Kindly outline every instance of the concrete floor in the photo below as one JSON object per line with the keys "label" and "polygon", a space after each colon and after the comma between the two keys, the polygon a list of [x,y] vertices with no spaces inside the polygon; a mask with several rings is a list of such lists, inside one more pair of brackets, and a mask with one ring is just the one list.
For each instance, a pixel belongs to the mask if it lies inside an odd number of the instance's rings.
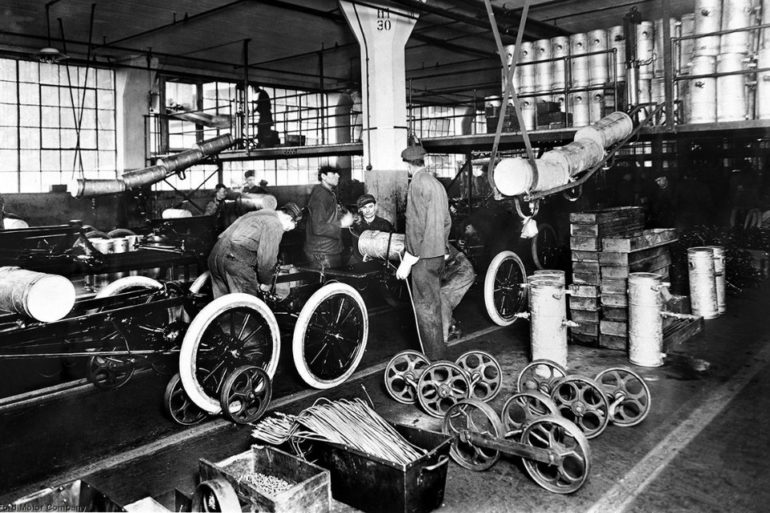
{"label": "concrete floor", "polygon": [[[770,495],[766,482],[770,463],[770,431],[766,428],[770,417],[770,328],[765,321],[770,301],[770,283],[729,298],[727,315],[706,323],[705,331],[681,346],[679,353],[711,362],[708,371],[696,372],[687,358],[673,355],[662,368],[633,368],[646,379],[652,394],[653,410],[642,424],[627,429],[610,425],[602,435],[590,441],[593,465],[588,482],[578,492],[567,496],[551,494],[532,481],[515,458],[504,457],[488,471],[475,473],[450,463],[442,512],[554,511],[637,512],[678,511],[767,511]],[[150,495],[169,505],[174,489],[192,490],[200,456],[215,461],[247,449],[251,441],[248,427],[237,427],[218,418],[191,428],[180,428],[159,415],[163,380],[148,373],[119,390],[104,393],[88,390],[30,407],[0,411],[0,427],[4,448],[0,456],[0,505],[47,485],[82,477],[123,505]],[[355,379],[329,392],[308,391],[292,382],[287,372],[275,380],[284,383],[271,406],[278,411],[297,412],[322,396],[333,398],[360,395],[363,384],[380,414],[391,420],[438,431],[441,421],[422,413],[417,406],[402,405],[389,398],[382,384],[382,371],[389,356],[410,345],[410,329],[403,324],[409,313],[388,311],[378,314],[383,322],[373,329],[367,357]],[[452,346],[453,358],[470,349],[488,350],[498,358],[504,371],[503,390],[490,404],[498,413],[514,388],[517,374],[528,362],[528,325],[523,320],[507,328],[494,328],[485,320],[477,292],[470,294],[458,312],[468,331],[480,332]],[[629,364],[623,353],[570,345],[569,371],[592,377],[606,367]]]}

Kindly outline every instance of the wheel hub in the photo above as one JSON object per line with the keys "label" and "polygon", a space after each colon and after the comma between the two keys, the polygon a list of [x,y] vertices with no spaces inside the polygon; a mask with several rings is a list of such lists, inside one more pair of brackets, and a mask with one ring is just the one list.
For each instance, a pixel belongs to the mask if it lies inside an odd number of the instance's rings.
{"label": "wheel hub", "polygon": [[587,408],[585,404],[581,401],[577,401],[572,405],[572,409],[575,414],[579,416],[582,416],[587,410]]}
{"label": "wheel hub", "polygon": [[443,384],[439,386],[439,396],[443,398],[450,397],[452,392],[450,387],[445,384]]}

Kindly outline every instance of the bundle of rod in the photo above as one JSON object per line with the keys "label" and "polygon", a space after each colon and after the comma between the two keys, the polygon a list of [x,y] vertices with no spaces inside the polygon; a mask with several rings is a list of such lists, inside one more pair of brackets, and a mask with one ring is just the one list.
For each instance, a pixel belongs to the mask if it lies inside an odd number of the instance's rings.
{"label": "bundle of rod", "polygon": [[68,186],[68,190],[73,197],[89,197],[108,194],[115,194],[155,183],[183,170],[199,163],[209,156],[216,154],[232,145],[234,141],[230,133],[199,143],[193,148],[175,155],[158,159],[156,165],[145,168],[124,173],[120,179],[99,180],[89,179],[77,179]]}
{"label": "bundle of rod", "polygon": [[406,465],[418,459],[425,454],[423,450],[411,444],[361,399],[332,401],[322,398],[296,416],[283,415],[263,419],[255,427],[251,435],[258,439],[273,444],[280,444],[290,439],[295,441],[301,439],[326,441],[346,446],[386,461]]}

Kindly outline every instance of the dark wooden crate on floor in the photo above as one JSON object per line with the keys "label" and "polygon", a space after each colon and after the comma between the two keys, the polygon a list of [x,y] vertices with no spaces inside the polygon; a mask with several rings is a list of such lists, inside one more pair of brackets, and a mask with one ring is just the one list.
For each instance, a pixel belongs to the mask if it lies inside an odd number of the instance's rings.
{"label": "dark wooden crate on floor", "polygon": [[601,306],[601,314],[602,318],[608,320],[613,321],[628,322],[628,307],[621,307]]}
{"label": "dark wooden crate on floor", "polygon": [[599,341],[599,335],[589,335],[580,333],[576,333],[572,330],[570,330],[569,337],[569,343],[592,347],[598,347]]}
{"label": "dark wooden crate on floor", "polygon": [[628,307],[628,295],[624,293],[624,294],[608,294],[602,294],[600,298],[600,303],[602,306],[621,307]]}
{"label": "dark wooden crate on floor", "polygon": [[597,285],[575,284],[574,283],[569,285],[570,295],[571,297],[598,298],[600,295],[599,288]]}
{"label": "dark wooden crate on floor", "polygon": [[591,310],[595,311],[600,309],[599,297],[584,297],[568,296],[569,305],[570,309],[579,310]]}
{"label": "dark wooden crate on floor", "polygon": [[591,323],[598,323],[600,320],[600,310],[586,310],[570,309],[570,319],[578,323],[582,323],[586,322]]}
{"label": "dark wooden crate on floor", "polygon": [[647,230],[629,236],[617,237],[608,237],[602,238],[602,252],[614,252],[629,253],[672,243],[677,240],[677,231],[673,228],[659,228],[655,229]]}
{"label": "dark wooden crate on floor", "polygon": [[601,320],[600,325],[600,333],[604,334],[624,337],[628,337],[628,322],[619,321]]}
{"label": "dark wooden crate on floor", "polygon": [[592,251],[572,250],[571,253],[571,260],[574,262],[599,262],[599,251]]}
{"label": "dark wooden crate on floor", "polygon": [[605,349],[617,350],[622,351],[627,351],[628,347],[628,338],[620,336],[601,333],[599,337],[599,347]]}

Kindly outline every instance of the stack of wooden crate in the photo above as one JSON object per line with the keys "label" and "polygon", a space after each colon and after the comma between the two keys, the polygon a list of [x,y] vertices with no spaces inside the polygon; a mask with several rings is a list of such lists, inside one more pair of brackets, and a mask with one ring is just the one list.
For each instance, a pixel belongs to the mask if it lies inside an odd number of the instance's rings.
{"label": "stack of wooden crate", "polygon": [[[640,231],[643,227],[643,211],[641,207],[620,207],[609,209],[574,213],[570,214],[570,243],[572,258],[572,282],[570,298],[570,317],[580,326],[570,329],[573,341],[590,345],[597,345],[600,341],[602,280],[600,256],[602,252],[604,239]],[[616,288],[620,284],[610,284],[608,281],[607,286],[611,285]]]}

